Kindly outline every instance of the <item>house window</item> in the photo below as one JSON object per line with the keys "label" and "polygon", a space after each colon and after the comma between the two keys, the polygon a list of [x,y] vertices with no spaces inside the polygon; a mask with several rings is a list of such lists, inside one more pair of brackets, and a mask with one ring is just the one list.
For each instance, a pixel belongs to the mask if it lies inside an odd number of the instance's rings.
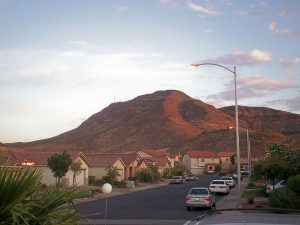
{"label": "house window", "polygon": [[205,162],[205,158],[201,158],[201,162]]}
{"label": "house window", "polygon": [[214,159],[211,160],[214,161]]}

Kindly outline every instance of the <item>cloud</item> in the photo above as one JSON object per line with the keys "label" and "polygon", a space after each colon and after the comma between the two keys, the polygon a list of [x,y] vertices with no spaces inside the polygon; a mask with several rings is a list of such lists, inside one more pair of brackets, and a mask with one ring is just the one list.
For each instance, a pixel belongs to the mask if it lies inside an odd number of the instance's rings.
{"label": "cloud", "polygon": [[269,14],[265,12],[256,12],[242,11],[244,12],[239,12],[238,15],[243,16],[252,17],[256,17],[260,18],[269,16]]}
{"label": "cloud", "polygon": [[97,46],[88,43],[84,41],[71,41],[67,44],[74,46],[76,46],[86,48],[94,48]]}
{"label": "cloud", "polygon": [[129,7],[127,6],[118,6],[117,9],[119,11],[128,11],[129,9]]}
{"label": "cloud", "polygon": [[210,28],[204,30],[205,33],[210,34],[216,31],[213,29],[208,29]]}
{"label": "cloud", "polygon": [[[238,99],[246,99],[263,97],[268,95],[272,92],[293,88],[297,87],[293,81],[285,80],[281,80],[267,79],[265,78],[261,75],[257,75],[253,76],[249,76],[244,78],[238,78],[237,82],[238,86],[237,91]],[[226,90],[216,95],[211,95],[206,98],[211,99],[215,100],[218,99],[230,100],[234,99],[234,91],[233,84],[229,82],[226,86]]]}
{"label": "cloud", "polygon": [[287,37],[292,37],[300,35],[298,34],[300,33],[291,30],[287,28],[282,29],[278,29],[277,23],[275,22],[271,22],[269,25],[269,30],[275,34],[280,36]]}
{"label": "cloud", "polygon": [[236,65],[240,66],[245,65],[252,65],[268,63],[272,60],[272,55],[270,52],[262,50],[253,50],[248,52],[242,51],[235,51],[224,56],[219,57],[219,58],[204,60],[201,62],[215,62],[220,64],[231,65]]}
{"label": "cloud", "polygon": [[299,71],[295,71],[287,70],[286,72],[289,77],[294,77],[299,75],[300,73]]}
{"label": "cloud", "polygon": [[173,8],[175,8],[179,7],[181,3],[176,0],[161,0],[159,1],[163,4],[165,4]]}
{"label": "cloud", "polygon": [[280,64],[285,65],[283,66],[289,67],[294,66],[300,64],[300,57],[297,57],[293,59],[292,60],[284,58],[280,59],[279,60]]}
{"label": "cloud", "polygon": [[188,8],[194,11],[201,13],[202,15],[211,16],[216,16],[220,15],[220,12],[217,11],[213,9],[206,7],[203,6],[199,4],[197,4],[193,2],[191,1],[193,0],[188,0],[187,5]]}
{"label": "cloud", "polygon": [[296,12],[288,11],[284,10],[280,12],[279,15],[281,17],[287,19],[294,18],[298,16],[298,13]]}
{"label": "cloud", "polygon": [[294,97],[294,98],[287,99],[283,99],[275,100],[266,101],[266,104],[273,106],[277,105],[279,106],[283,106],[283,105],[288,107],[288,110],[295,111],[300,113],[300,93],[299,91],[299,95]]}

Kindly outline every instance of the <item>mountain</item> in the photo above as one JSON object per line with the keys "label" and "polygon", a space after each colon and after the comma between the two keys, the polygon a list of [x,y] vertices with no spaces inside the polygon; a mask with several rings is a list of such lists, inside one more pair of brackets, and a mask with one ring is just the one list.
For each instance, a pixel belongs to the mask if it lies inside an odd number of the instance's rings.
{"label": "mountain", "polygon": [[[229,128],[235,126],[234,107],[227,107],[218,109],[199,100],[194,99],[179,91],[173,90],[166,91],[158,91],[151,94],[143,95],[126,102],[113,103],[101,111],[93,115],[85,121],[77,128],[54,137],[47,139],[32,142],[22,143],[14,143],[6,144],[6,146],[21,148],[25,150],[53,151],[72,150],[76,151],[109,152],[117,153],[133,151],[137,151],[143,149],[156,149],[167,148],[171,152],[181,152],[193,149],[202,149],[218,151],[235,150],[235,130]],[[300,133],[300,115],[264,108],[247,107],[239,106],[240,136],[241,153],[244,154],[246,149],[246,129],[249,129],[251,144],[254,154],[259,155],[263,154],[267,146],[273,142],[281,142],[289,144],[294,144],[299,139]]]}

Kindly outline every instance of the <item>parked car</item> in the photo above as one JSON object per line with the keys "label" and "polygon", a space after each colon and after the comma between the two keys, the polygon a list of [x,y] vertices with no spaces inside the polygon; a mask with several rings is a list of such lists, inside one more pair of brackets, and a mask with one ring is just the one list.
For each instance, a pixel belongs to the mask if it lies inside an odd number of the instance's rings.
{"label": "parked car", "polygon": [[234,187],[235,185],[235,179],[234,181],[233,177],[228,176],[224,176],[220,179],[223,180],[225,180],[227,184],[231,187]]}
{"label": "parked car", "polygon": [[[234,172],[232,176],[236,181],[238,178],[238,173],[236,172]],[[242,181],[242,177],[241,175],[241,179]]]}
{"label": "parked car", "polygon": [[209,190],[214,193],[222,193],[229,194],[230,189],[225,180],[214,180],[210,183],[209,188]]}
{"label": "parked car", "polygon": [[213,175],[215,171],[213,169],[209,169],[206,171],[208,173],[206,174]]}
{"label": "parked car", "polygon": [[186,208],[187,210],[191,210],[192,207],[206,207],[211,208],[216,206],[215,196],[212,193],[208,188],[202,187],[197,187],[190,189],[186,197]]}
{"label": "parked car", "polygon": [[241,169],[241,175],[248,175],[248,170],[246,169]]}
{"label": "parked car", "polygon": [[181,176],[173,176],[170,180],[170,184],[183,184],[184,182],[184,178]]}
{"label": "parked car", "polygon": [[186,181],[196,181],[198,177],[196,175],[192,174],[188,174],[186,177]]}
{"label": "parked car", "polygon": [[[274,185],[274,189],[280,188],[285,186],[287,182],[287,180],[281,180]],[[273,191],[273,186],[272,184],[268,184],[266,188],[266,193],[268,194]]]}

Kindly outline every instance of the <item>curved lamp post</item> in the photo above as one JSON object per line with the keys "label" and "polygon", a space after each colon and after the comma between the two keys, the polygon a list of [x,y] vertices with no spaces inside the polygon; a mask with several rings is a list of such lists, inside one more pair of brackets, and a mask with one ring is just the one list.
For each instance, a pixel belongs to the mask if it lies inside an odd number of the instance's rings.
{"label": "curved lamp post", "polygon": [[192,67],[196,67],[204,65],[208,65],[217,66],[222,68],[230,72],[234,75],[234,79],[235,95],[235,116],[236,134],[236,148],[237,164],[238,182],[238,202],[236,207],[239,207],[240,203],[241,191],[241,182],[240,163],[240,158],[239,139],[239,132],[238,113],[237,94],[236,75],[236,68],[234,65],[233,70],[226,67],[222,65],[214,63],[200,63],[198,64],[191,64]]}
{"label": "curved lamp post", "polygon": [[111,194],[112,189],[112,185],[108,183],[105,183],[102,187],[102,192],[105,194],[107,194],[105,200],[106,198],[105,211],[105,225],[108,223],[106,223],[107,221],[106,222],[107,217],[107,204],[108,196],[107,196],[110,192]]}

